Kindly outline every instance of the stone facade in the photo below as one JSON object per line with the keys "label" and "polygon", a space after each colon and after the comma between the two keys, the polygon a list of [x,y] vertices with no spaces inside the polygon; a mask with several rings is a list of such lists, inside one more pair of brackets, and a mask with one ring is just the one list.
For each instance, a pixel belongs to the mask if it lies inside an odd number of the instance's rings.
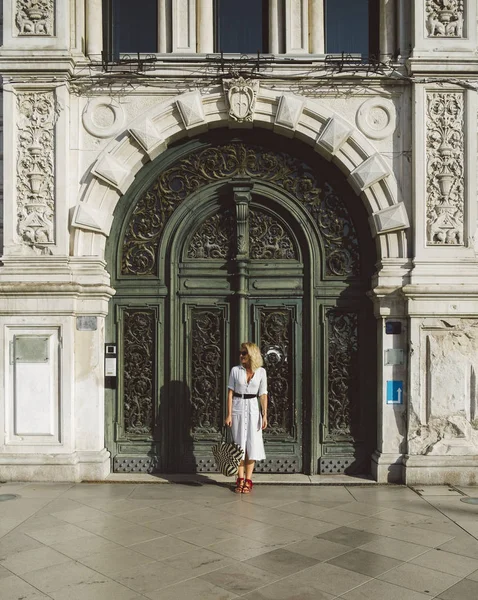
{"label": "stone facade", "polygon": [[[476,151],[478,66],[476,3],[469,0],[380,0],[380,61],[349,64],[342,58],[325,56],[323,9],[321,1],[269,2],[269,57],[238,64],[211,60],[213,32],[212,3],[205,0],[158,1],[161,61],[116,66],[102,62],[102,2],[98,0],[3,0],[3,44],[0,49],[0,67],[4,84],[2,116],[4,174],[3,185],[3,252],[0,282],[0,480],[102,480],[111,470],[111,458],[105,444],[105,378],[105,343],[109,342],[106,323],[115,291],[105,261],[107,240],[116,225],[118,203],[154,161],[177,142],[211,131],[270,131],[281,139],[293,139],[337,166],[357,203],[362,203],[369,217],[370,236],[374,237],[377,260],[370,290],[377,326],[377,439],[371,470],[378,481],[475,484],[478,461],[478,271]],[[402,382],[398,396],[392,382]]]}

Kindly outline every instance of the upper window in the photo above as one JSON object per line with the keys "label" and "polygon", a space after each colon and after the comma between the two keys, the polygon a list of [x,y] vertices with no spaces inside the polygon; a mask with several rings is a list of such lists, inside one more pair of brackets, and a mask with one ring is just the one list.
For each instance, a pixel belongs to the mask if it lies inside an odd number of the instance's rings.
{"label": "upper window", "polygon": [[[118,57],[122,54],[154,54],[158,52],[172,52],[175,45],[179,47],[178,52],[188,52],[240,54],[270,53],[269,28],[271,24],[275,52],[281,54],[286,51],[285,45],[288,38],[301,41],[299,52],[307,53],[307,33],[300,29],[307,24],[296,12],[285,12],[285,3],[276,3],[280,8],[280,14],[270,14],[271,3],[267,0],[213,0],[214,16],[210,13],[211,23],[207,24],[207,50],[204,41],[198,42],[202,23],[184,22],[184,12],[173,10],[175,0],[147,0],[103,0],[104,12],[104,34],[105,48],[110,56]],[[364,57],[376,56],[378,52],[378,34],[380,0],[324,0],[325,16],[323,23],[309,23],[309,30],[324,36],[326,54],[360,54]],[[185,36],[191,42],[184,48],[174,40],[180,38],[184,27],[192,29]],[[294,29],[288,37],[285,30],[288,26]],[[158,30],[163,31],[164,39],[158,39]],[[183,9],[189,5],[184,1],[179,5]],[[196,16],[201,20],[201,13],[197,11]],[[210,34],[214,23],[214,36]],[[166,12],[160,12],[161,6]]]}
{"label": "upper window", "polygon": [[260,52],[267,52],[268,12],[268,0],[215,0],[216,37],[216,52],[249,54]]}
{"label": "upper window", "polygon": [[111,30],[107,33],[108,47],[112,49],[114,55],[117,56],[121,53],[156,53],[158,46],[157,34],[158,20],[158,0],[141,0],[137,2],[130,0],[111,0],[105,4],[109,15],[105,22],[113,24]]}
{"label": "upper window", "polygon": [[378,22],[379,8],[377,0],[325,0],[325,50],[327,54],[336,53],[359,53],[363,56],[376,56],[378,52]]}

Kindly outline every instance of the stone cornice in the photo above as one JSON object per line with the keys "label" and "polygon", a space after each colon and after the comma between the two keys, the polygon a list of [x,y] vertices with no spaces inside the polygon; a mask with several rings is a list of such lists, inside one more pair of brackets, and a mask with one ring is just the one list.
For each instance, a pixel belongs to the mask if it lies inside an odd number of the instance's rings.
{"label": "stone cornice", "polygon": [[459,77],[463,75],[469,76],[474,75],[478,76],[478,56],[474,53],[454,52],[448,53],[435,53],[425,54],[408,59],[407,63],[408,71],[415,76],[428,74],[440,77]]}
{"label": "stone cornice", "polygon": [[32,53],[19,54],[18,51],[11,55],[4,50],[0,52],[0,71],[3,75],[14,76],[23,76],[28,75],[43,76],[54,73],[64,73],[69,76],[73,75],[75,68],[79,63],[72,55],[67,55],[63,52],[53,51],[48,56],[43,52],[37,56]]}
{"label": "stone cornice", "polygon": [[0,282],[0,297],[20,297],[24,299],[39,297],[43,298],[48,294],[50,298],[63,296],[72,297],[86,296],[100,298],[108,300],[116,293],[114,289],[109,286],[102,284],[81,284],[69,282],[57,282],[59,283],[33,281],[35,282],[5,282],[7,283]]}

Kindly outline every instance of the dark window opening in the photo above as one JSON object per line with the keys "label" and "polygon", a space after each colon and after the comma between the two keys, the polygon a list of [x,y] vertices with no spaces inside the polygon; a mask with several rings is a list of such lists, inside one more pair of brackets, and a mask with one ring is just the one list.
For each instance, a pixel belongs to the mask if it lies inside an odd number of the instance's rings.
{"label": "dark window opening", "polygon": [[156,53],[158,49],[157,29],[158,25],[158,0],[139,0],[135,2],[131,0],[108,0],[105,4],[105,23],[110,25],[104,33],[105,46],[116,57],[123,53],[131,54],[144,53]]}
{"label": "dark window opening", "polygon": [[350,54],[360,54],[364,57],[377,58],[379,50],[379,0],[325,0],[325,49],[327,54],[343,53]]}
{"label": "dark window opening", "polygon": [[263,53],[268,51],[268,0],[215,0],[215,7],[216,38],[215,48],[216,52],[232,53],[253,54],[258,52]]}

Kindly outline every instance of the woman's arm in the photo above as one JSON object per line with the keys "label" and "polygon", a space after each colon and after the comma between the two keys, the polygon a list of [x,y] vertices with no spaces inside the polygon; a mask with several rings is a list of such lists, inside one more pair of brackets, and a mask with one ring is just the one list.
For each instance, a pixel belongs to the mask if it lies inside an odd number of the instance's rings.
{"label": "woman's arm", "polygon": [[227,413],[225,421],[225,425],[231,427],[232,425],[232,406],[233,390],[229,388],[228,392],[227,401]]}
{"label": "woman's arm", "polygon": [[260,397],[261,410],[262,414],[262,429],[264,430],[267,426],[267,411],[268,395],[263,393]]}

